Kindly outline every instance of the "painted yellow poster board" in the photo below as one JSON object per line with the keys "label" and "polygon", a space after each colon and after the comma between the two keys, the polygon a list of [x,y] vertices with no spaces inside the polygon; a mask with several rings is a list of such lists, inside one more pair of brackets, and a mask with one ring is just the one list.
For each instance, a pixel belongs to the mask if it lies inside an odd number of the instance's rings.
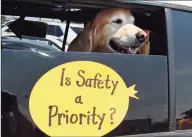
{"label": "painted yellow poster board", "polygon": [[120,75],[111,68],[105,65],[96,62],[86,61],[76,61],[72,62],[66,63],[52,69],[42,76],[37,82],[32,90],[30,97],[30,102],[29,106],[31,115],[38,128],[50,136],[102,136],[108,133],[116,128],[123,120],[128,110],[129,106],[129,97],[137,99],[139,98],[134,95],[138,92],[134,89],[135,85],[130,86],[132,87],[127,87]]}

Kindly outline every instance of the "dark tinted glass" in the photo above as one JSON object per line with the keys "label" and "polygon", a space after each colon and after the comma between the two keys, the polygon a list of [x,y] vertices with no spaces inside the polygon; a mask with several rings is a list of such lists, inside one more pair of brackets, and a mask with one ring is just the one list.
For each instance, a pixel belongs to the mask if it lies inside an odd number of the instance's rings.
{"label": "dark tinted glass", "polygon": [[56,26],[56,36],[59,37],[63,35],[63,33],[60,27],[58,26]]}
{"label": "dark tinted glass", "polygon": [[47,34],[50,35],[56,36],[55,31],[55,26],[53,25],[48,25]]}
{"label": "dark tinted glass", "polygon": [[63,33],[60,27],[55,25],[48,25],[48,27],[47,34],[50,35],[56,36],[59,37],[63,35]]}
{"label": "dark tinted glass", "polygon": [[192,60],[191,62],[192,56],[192,46],[191,42],[192,38],[191,31],[192,33],[192,13],[179,11],[173,11],[173,31],[174,41],[175,57],[176,77],[176,113],[177,125],[177,129],[192,129]]}

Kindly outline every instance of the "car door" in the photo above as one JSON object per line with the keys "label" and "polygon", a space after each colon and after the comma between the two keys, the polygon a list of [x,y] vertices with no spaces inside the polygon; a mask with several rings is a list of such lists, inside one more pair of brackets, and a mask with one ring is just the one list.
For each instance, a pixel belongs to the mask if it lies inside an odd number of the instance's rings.
{"label": "car door", "polygon": [[[138,92],[137,95],[139,98],[138,100],[131,98],[130,99],[129,107],[126,116],[119,126],[106,135],[113,136],[118,136],[159,132],[169,131],[169,108],[168,104],[169,86],[169,77],[168,54],[167,50],[168,44],[166,40],[167,36],[165,10],[164,8],[158,8],[154,12],[149,5],[147,12],[135,13],[135,16],[141,19],[136,19],[136,24],[142,28],[151,31],[150,51],[151,55],[146,55],[134,54],[136,55],[113,53],[115,54],[105,53],[98,53],[70,52],[72,53],[50,52],[42,53],[2,51],[2,90],[6,90],[16,95],[18,99],[20,108],[29,120],[34,124],[29,113],[29,97],[34,86],[41,77],[50,70],[60,65],[75,61],[90,61],[103,64],[115,70],[122,78],[125,82],[127,87],[131,87],[132,85],[136,85],[135,88]],[[44,102],[46,95],[41,101]],[[95,72],[99,72],[101,70],[95,70]],[[125,3],[124,8],[127,8]],[[141,22],[141,20],[146,22]],[[79,67],[77,63],[77,68]]]}

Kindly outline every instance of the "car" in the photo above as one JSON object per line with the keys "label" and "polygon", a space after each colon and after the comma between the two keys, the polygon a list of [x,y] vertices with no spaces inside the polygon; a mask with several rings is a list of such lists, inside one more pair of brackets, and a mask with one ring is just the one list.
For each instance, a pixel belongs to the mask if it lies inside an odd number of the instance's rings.
{"label": "car", "polygon": [[[31,1],[24,0],[18,1],[9,1],[3,0],[2,13],[12,15],[23,16],[23,12],[27,16],[54,18],[68,21],[72,21],[86,24],[90,21],[94,22],[92,27],[85,25],[84,28],[90,27],[97,35],[88,35],[84,37],[89,43],[91,37],[96,39],[105,37],[102,32],[102,23],[108,23],[105,28],[114,28],[121,29],[120,25],[124,23],[122,18],[124,14],[118,14],[112,19],[104,15],[95,22],[94,17],[98,17],[97,13],[104,9],[117,8],[130,9],[135,19],[130,18],[131,24],[126,25],[133,27],[134,25],[146,31],[149,38],[147,42],[148,50],[147,54],[123,54],[120,52],[111,53],[78,51],[74,52],[46,52],[48,56],[32,54],[32,52],[28,52],[4,50],[1,51],[1,59],[2,65],[1,69],[2,105],[2,137],[22,135],[25,137],[34,136],[44,137],[47,134],[58,133],[53,131],[57,130],[56,126],[51,127],[48,123],[48,98],[51,98],[51,103],[59,101],[67,101],[72,100],[73,113],[67,111],[69,103],[62,104],[62,111],[56,110],[51,117],[55,117],[57,112],[60,113],[53,123],[58,123],[59,131],[62,127],[60,120],[68,119],[68,114],[76,115],[77,111],[79,115],[83,110],[89,115],[88,117],[94,124],[86,122],[73,123],[69,127],[75,127],[71,130],[70,135],[77,133],[75,129],[77,126],[81,133],[87,133],[94,131],[98,133],[105,131],[114,126],[114,129],[104,134],[94,136],[135,137],[171,137],[192,136],[192,103],[191,99],[192,95],[192,65],[191,61],[192,55],[191,35],[192,29],[192,8],[190,0],[184,4],[173,1],[152,1],[100,0],[56,1],[52,2],[35,0]],[[114,102],[110,103],[108,99],[103,100],[98,96],[92,95],[90,86],[92,80],[97,80],[99,84],[95,84],[95,86],[110,80],[106,80],[101,76],[107,76],[112,75],[117,81],[117,76],[112,74],[112,72],[119,75],[121,85],[118,94],[128,102],[116,108],[116,111],[103,111],[104,106],[107,105],[114,107],[118,101],[121,102],[121,99],[116,99],[116,96],[106,93],[102,86],[93,90],[99,93],[112,96]],[[95,115],[86,110],[88,105],[92,107],[99,104],[102,106],[96,109],[100,109],[101,114],[105,113],[107,118],[102,129],[98,130],[96,126],[99,123],[90,118]],[[71,87],[70,80],[77,84],[80,78],[84,83],[90,96],[84,100],[84,89],[81,89],[77,86]],[[35,90],[39,92],[44,91],[41,97],[35,94],[39,101],[30,102],[31,93]],[[65,91],[73,87],[72,93],[78,97],[74,99],[70,99],[71,92],[62,96],[56,91],[67,92]],[[101,64],[102,68],[96,68],[88,63],[85,70],[78,61],[83,62],[92,62],[92,64]],[[123,94],[124,90],[127,94],[136,93],[137,99],[132,98]],[[74,72],[69,73],[66,71],[79,69],[82,73],[78,75]],[[37,110],[32,118],[30,106],[36,104],[32,111]],[[119,109],[123,108],[126,105],[127,112],[125,116]],[[74,116],[66,122],[78,120]],[[16,117],[18,113],[13,113],[14,109],[18,111],[20,118]],[[73,67],[66,68],[62,66],[70,65],[71,62]],[[105,66],[112,69],[109,71],[104,71]],[[51,96],[48,96],[50,92],[56,93]],[[16,124],[9,124],[12,119]],[[73,8],[78,8],[78,11],[72,11]],[[130,87],[135,87],[135,90],[129,90]],[[80,48],[87,45],[81,43]],[[85,127],[91,128],[83,132]],[[69,75],[79,77],[69,78]],[[118,121],[117,125],[114,124],[114,120]],[[17,9],[19,4],[19,10],[12,10],[13,8]],[[117,118],[116,114],[123,114]],[[116,15],[117,12],[108,12]],[[46,133],[46,128],[51,132]],[[97,74],[93,79],[93,73]],[[118,119],[124,119],[120,123]],[[61,131],[64,135],[66,130]],[[44,120],[35,121],[40,118]],[[85,75],[88,79],[83,79]],[[93,100],[95,104],[91,106]],[[39,86],[38,90],[34,87]],[[104,41],[95,41],[99,43]],[[47,105],[44,109],[41,107]],[[103,81],[98,80],[100,77]],[[43,78],[44,82],[40,83]],[[46,110],[45,114],[42,109]],[[57,88],[53,88],[56,84]],[[26,7],[29,7],[26,12]],[[111,34],[114,29],[111,29]],[[66,123],[64,126],[68,127]],[[115,33],[120,31],[114,31]],[[60,69],[57,71],[53,70]]]}
{"label": "car", "polygon": [[43,39],[39,39],[32,37],[25,37],[20,40],[20,39],[15,36],[3,36],[1,37],[2,43],[1,48],[3,49],[20,50],[31,50],[35,51],[33,50],[44,51],[61,51],[61,49],[57,49],[59,48],[54,46],[56,45],[49,45],[49,43],[45,43],[50,41],[47,41],[44,40],[43,42]]}

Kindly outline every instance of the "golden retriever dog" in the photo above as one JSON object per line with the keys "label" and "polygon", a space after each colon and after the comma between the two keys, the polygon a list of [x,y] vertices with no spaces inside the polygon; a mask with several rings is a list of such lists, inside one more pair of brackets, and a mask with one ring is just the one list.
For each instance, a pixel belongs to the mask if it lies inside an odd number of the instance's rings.
{"label": "golden retriever dog", "polygon": [[144,47],[147,34],[145,31],[138,27],[134,25],[134,20],[135,20],[129,9],[119,8],[113,8],[109,9],[105,9],[99,12],[92,21],[88,22],[85,26],[83,31],[73,40],[69,46],[68,51],[68,52],[72,51],[79,52],[98,52],[113,53],[140,54],[145,54],[144,50],[142,48]]}

